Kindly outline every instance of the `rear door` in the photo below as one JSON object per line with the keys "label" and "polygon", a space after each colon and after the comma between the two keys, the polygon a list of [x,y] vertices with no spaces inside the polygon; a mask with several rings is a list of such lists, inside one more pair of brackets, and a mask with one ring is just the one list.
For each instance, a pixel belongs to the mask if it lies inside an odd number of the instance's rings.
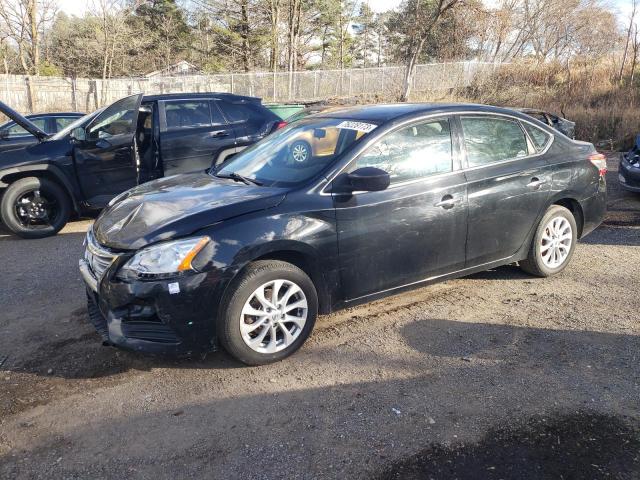
{"label": "rear door", "polygon": [[86,201],[94,208],[102,208],[116,195],[136,185],[137,179],[137,164],[133,146],[139,108],[143,94],[128,96],[117,101],[105,109],[90,122],[85,129],[85,140],[74,140],[74,159],[79,183]]}
{"label": "rear door", "polygon": [[160,149],[163,167],[165,175],[201,171],[211,167],[214,160],[218,158],[222,152],[235,147],[236,140],[233,127],[227,124],[213,100],[206,98],[196,99],[169,100],[159,101],[160,109]]}
{"label": "rear door", "polygon": [[468,184],[469,214],[467,240],[467,268],[508,258],[516,253],[526,240],[549,196],[551,181],[551,169],[545,159],[544,151],[536,148],[517,119],[503,116],[481,115],[459,117],[465,157],[465,173]]}

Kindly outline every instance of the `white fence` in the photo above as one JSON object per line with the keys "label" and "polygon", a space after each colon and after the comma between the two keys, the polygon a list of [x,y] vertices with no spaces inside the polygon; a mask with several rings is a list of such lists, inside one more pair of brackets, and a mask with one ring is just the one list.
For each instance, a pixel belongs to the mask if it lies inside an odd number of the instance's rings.
{"label": "white fence", "polygon": [[[272,73],[268,72],[141,78],[98,79],[49,77],[33,77],[10,75],[0,75],[0,99],[15,109],[25,113],[68,110],[89,112],[127,95],[142,92],[150,94],[193,92],[227,92],[260,97],[266,102],[307,102],[360,95],[379,95],[387,99],[400,93],[405,67],[380,67],[372,68],[333,70],[322,70]],[[486,78],[497,68],[497,64],[478,62],[453,62],[421,65],[416,66],[413,88],[414,92],[435,92],[469,86],[475,80]]]}

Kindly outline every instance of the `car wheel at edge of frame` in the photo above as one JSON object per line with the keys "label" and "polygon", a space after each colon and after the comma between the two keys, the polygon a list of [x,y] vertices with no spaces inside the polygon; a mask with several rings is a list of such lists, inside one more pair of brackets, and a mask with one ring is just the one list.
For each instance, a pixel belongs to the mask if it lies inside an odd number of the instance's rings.
{"label": "car wheel at edge of frame", "polygon": [[560,273],[568,265],[574,252],[577,239],[577,226],[573,214],[567,209],[559,205],[552,205],[547,210],[537,227],[527,259],[520,262],[521,268],[528,273],[541,277],[547,277]]}
{"label": "car wheel at edge of frame", "polygon": [[71,205],[67,194],[59,185],[45,178],[33,177],[28,177],[14,181],[5,191],[1,201],[0,212],[3,223],[15,234],[21,237],[35,239],[54,235],[61,230],[68,221],[71,211]]}
{"label": "car wheel at edge of frame", "polygon": [[317,317],[318,305],[317,293],[314,284],[304,271],[289,263],[277,260],[260,260],[252,263],[240,273],[228,288],[220,307],[217,325],[218,339],[225,350],[236,359],[248,365],[258,365],[276,362],[286,358],[300,348],[312,331]]}

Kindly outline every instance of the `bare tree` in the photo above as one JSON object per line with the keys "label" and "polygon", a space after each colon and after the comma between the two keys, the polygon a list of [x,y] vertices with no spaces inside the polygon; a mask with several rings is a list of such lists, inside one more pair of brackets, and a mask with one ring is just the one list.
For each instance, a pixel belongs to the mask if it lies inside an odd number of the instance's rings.
{"label": "bare tree", "polygon": [[627,32],[625,46],[624,50],[620,69],[618,77],[618,82],[622,81],[624,69],[627,57],[628,51],[633,29],[637,7],[637,0],[632,0],[632,10],[629,21],[629,26]]}
{"label": "bare tree", "polygon": [[408,32],[408,40],[406,50],[406,67],[400,99],[404,102],[408,100],[415,72],[415,68],[419,57],[430,34],[443,15],[454,7],[462,2],[462,0],[408,0],[404,6],[404,11],[401,13],[404,18]]}
{"label": "bare tree", "polygon": [[27,74],[38,75],[40,66],[40,53],[45,30],[51,23],[55,17],[57,10],[55,0],[1,0],[0,5],[0,31],[3,37],[10,39],[17,47],[18,55],[23,71]]}

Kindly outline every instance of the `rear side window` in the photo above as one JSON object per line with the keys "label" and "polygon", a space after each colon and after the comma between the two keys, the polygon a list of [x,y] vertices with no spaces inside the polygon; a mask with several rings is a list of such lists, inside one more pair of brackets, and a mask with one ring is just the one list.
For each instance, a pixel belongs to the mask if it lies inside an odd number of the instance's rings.
{"label": "rear side window", "polygon": [[402,128],[386,135],[371,146],[357,159],[356,168],[370,166],[379,168],[389,173],[393,184],[409,180],[452,171],[452,147],[450,127],[448,118],[416,124]]}
{"label": "rear side window", "polygon": [[211,125],[211,115],[210,102],[207,100],[194,100],[192,101],[186,101],[166,102],[165,107],[166,123],[168,129],[208,126]]}
{"label": "rear side window", "polygon": [[225,116],[231,123],[244,122],[251,118],[251,117],[262,116],[257,106],[244,102],[237,102],[237,103],[221,100],[217,102]]}
{"label": "rear side window", "polygon": [[523,127],[527,132],[535,148],[538,152],[542,151],[547,145],[551,138],[551,135],[541,129],[530,124],[525,122],[522,122]]}
{"label": "rear side window", "polygon": [[464,135],[464,143],[469,167],[483,166],[493,163],[529,155],[527,142],[524,132],[517,121],[488,117],[462,117],[461,121]]}
{"label": "rear side window", "polygon": [[[14,137],[27,136],[32,135],[20,126],[16,124],[8,128],[9,135],[8,133],[9,138]],[[46,118],[38,118],[36,119],[30,119],[30,122],[34,124],[39,128],[44,131],[46,131]]]}

